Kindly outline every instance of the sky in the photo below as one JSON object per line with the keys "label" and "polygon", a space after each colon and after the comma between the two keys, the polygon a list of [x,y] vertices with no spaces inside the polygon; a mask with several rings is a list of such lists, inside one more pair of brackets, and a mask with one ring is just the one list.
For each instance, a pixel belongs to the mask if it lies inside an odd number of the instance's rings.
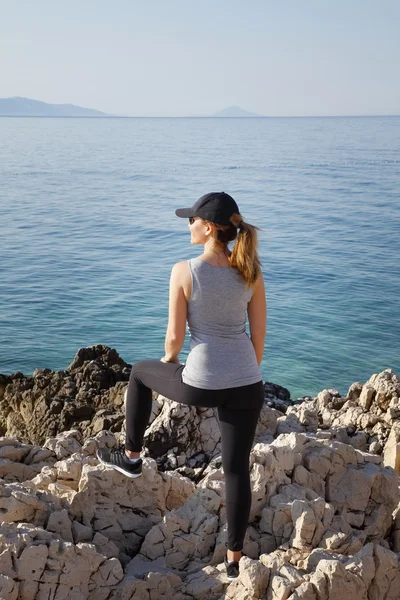
{"label": "sky", "polygon": [[112,0],[0,0],[0,98],[20,96],[52,103],[69,103],[123,116],[206,116],[233,105],[264,116],[388,115],[400,113],[400,0]]}

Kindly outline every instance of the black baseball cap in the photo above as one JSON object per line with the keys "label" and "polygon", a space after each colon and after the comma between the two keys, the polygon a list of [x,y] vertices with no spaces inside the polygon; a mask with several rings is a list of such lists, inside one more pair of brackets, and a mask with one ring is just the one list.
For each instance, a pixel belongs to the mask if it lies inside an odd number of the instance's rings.
{"label": "black baseball cap", "polygon": [[203,195],[192,207],[176,209],[175,213],[178,217],[187,218],[198,216],[213,223],[224,225],[230,224],[229,218],[235,213],[239,213],[239,209],[237,204],[233,198],[228,194],[224,192],[214,192]]}

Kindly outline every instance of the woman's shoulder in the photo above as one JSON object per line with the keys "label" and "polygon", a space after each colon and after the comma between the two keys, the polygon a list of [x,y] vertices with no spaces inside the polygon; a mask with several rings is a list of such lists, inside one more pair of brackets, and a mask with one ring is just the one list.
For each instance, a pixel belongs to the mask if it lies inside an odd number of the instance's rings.
{"label": "woman's shoulder", "polygon": [[184,260],[178,262],[173,265],[172,270],[177,272],[186,273],[184,272],[189,272],[190,267],[193,267],[198,264],[201,264],[201,260],[199,256],[195,258],[191,258]]}
{"label": "woman's shoulder", "polygon": [[189,260],[184,260],[178,262],[174,264],[172,268],[171,275],[179,276],[189,272]]}
{"label": "woman's shoulder", "polygon": [[172,289],[178,290],[182,289],[186,300],[187,302],[191,295],[191,285],[192,287],[190,269],[188,260],[175,263],[172,269],[171,274],[170,284]]}

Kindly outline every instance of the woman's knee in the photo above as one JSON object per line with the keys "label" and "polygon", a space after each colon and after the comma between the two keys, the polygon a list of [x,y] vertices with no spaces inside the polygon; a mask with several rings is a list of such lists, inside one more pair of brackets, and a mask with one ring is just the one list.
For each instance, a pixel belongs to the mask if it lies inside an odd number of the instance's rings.
{"label": "woman's knee", "polygon": [[143,360],[137,362],[132,365],[130,376],[136,380],[138,375],[143,372],[145,368],[148,361]]}
{"label": "woman's knee", "polygon": [[250,480],[249,463],[249,457],[234,457],[230,456],[223,458],[222,463],[225,477],[239,478],[241,481]]}
{"label": "woman's knee", "polygon": [[132,365],[132,366],[129,379],[129,383],[132,385],[133,384],[140,384],[140,380],[141,364],[144,361],[140,361]]}
{"label": "woman's knee", "polygon": [[144,364],[147,361],[142,360],[137,362],[132,365],[132,372],[136,372],[141,369],[142,369]]}

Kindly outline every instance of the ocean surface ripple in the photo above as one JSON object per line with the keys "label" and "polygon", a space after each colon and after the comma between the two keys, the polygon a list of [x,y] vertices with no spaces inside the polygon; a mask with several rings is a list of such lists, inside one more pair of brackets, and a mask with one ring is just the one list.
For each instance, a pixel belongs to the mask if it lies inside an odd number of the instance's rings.
{"label": "ocean surface ripple", "polygon": [[[234,196],[246,220],[261,227],[259,249],[266,283],[268,312],[266,347],[262,367],[264,379],[288,387],[293,398],[316,394],[324,388],[336,388],[343,396],[353,381],[365,382],[371,375],[390,367],[400,374],[400,266],[400,117],[340,118],[186,119],[0,119],[0,267],[0,372],[8,374],[19,370],[29,375],[36,368],[66,369],[79,347],[102,343],[116,348],[127,362],[162,357],[168,314],[168,290],[170,270],[175,262],[200,255],[201,247],[192,246],[186,220],[175,218],[174,209],[191,205],[203,192],[225,190]],[[190,347],[187,339],[181,356],[183,361]]]}

